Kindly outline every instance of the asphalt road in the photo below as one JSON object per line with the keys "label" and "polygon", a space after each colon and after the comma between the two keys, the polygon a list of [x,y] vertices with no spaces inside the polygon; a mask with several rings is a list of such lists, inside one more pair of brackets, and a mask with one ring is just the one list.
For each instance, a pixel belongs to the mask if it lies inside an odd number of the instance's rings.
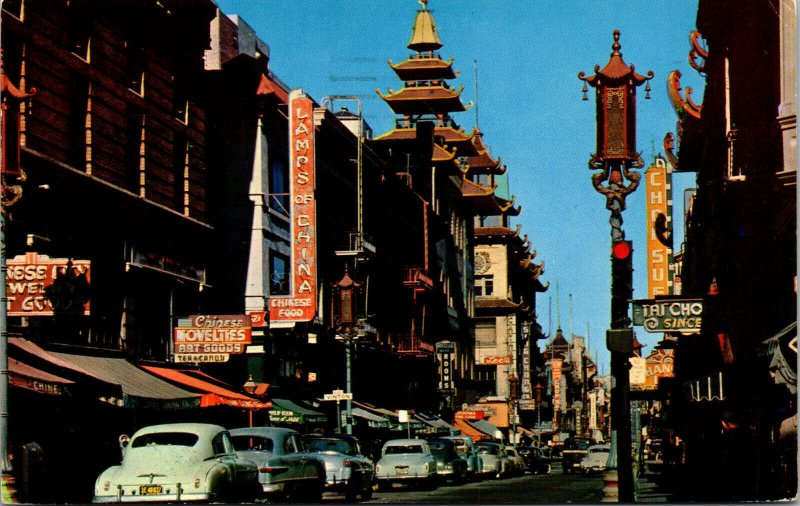
{"label": "asphalt road", "polygon": [[[396,486],[390,491],[376,491],[371,501],[360,501],[359,504],[525,504],[546,503],[550,504],[567,503],[601,503],[603,483],[602,475],[584,476],[572,473],[564,475],[559,464],[555,464],[550,475],[530,475],[501,479],[490,479],[459,485],[444,484],[433,490],[419,490],[415,488]],[[325,495],[323,503],[345,503],[343,496]]]}

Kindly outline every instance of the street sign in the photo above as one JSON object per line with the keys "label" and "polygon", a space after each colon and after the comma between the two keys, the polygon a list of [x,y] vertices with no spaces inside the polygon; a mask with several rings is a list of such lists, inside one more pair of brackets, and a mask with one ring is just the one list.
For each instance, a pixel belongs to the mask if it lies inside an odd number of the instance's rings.
{"label": "street sign", "polygon": [[685,334],[700,333],[703,313],[703,299],[668,299],[660,300],[647,299],[631,301],[633,310],[633,324],[643,326],[646,331],[650,333],[677,332]]}
{"label": "street sign", "polygon": [[354,399],[352,393],[346,393],[341,390],[334,390],[332,393],[323,395],[323,401],[333,401],[350,400]]}

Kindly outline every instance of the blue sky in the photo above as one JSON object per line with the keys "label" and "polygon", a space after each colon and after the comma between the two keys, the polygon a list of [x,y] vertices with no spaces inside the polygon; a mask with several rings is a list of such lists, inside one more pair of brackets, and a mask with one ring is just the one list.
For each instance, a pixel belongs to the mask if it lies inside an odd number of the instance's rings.
{"label": "blue sky", "polygon": [[[645,100],[643,87],[638,90],[637,148],[648,165],[659,152],[665,132],[675,132],[677,118],[666,96],[666,77],[671,70],[681,70],[683,88],[692,87],[694,100],[701,103],[704,79],[688,65],[689,35],[695,27],[697,0],[430,0],[427,7],[433,11],[443,45],[440,53],[444,60],[454,56],[454,68],[462,73],[448,84],[463,87],[462,100],[477,102],[468,112],[453,114],[457,122],[469,132],[477,120],[492,154],[507,164],[511,191],[523,211],[513,222],[521,224],[546,268],[542,279],[551,283],[549,291],[539,295],[537,309],[542,328],[556,332],[559,305],[562,330],[584,336],[589,329],[591,354],[598,355],[603,373],[610,371],[604,335],[610,321],[610,227],[604,198],[592,188],[587,161],[595,149],[594,97],[582,102],[578,71],[591,75],[596,64],[602,68],[608,62],[615,28],[620,30],[623,60],[642,75],[653,69],[651,100]],[[374,90],[400,89],[401,83],[386,62],[400,63],[411,52],[406,48],[419,2],[412,0],[376,1],[336,0],[216,0],[223,13],[239,15],[270,47],[271,70],[291,88],[301,87],[318,101],[329,95],[360,95],[366,119],[377,136],[391,129],[394,115]],[[634,245],[634,299],[647,297],[645,270],[646,236],[643,185],[627,199],[623,228]],[[694,185],[694,173],[676,174],[673,183],[675,245],[679,245],[683,232],[683,189]],[[661,337],[638,329],[637,336],[649,352]],[[477,67],[478,98],[474,93]]]}

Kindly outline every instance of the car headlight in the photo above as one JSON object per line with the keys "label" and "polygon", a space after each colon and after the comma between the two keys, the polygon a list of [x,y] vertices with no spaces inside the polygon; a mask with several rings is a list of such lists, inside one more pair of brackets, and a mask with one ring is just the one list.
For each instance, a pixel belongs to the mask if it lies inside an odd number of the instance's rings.
{"label": "car headlight", "polygon": [[426,462],[423,467],[424,472],[426,473],[430,472],[430,470],[429,463]]}
{"label": "car headlight", "polygon": [[381,471],[381,467],[380,465],[376,465],[375,470],[376,473],[380,473]]}

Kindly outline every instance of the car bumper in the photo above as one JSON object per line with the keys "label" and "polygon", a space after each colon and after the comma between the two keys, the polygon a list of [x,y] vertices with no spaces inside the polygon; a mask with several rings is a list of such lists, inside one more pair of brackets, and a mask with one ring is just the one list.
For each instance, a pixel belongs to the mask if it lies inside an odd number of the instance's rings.
{"label": "car bumper", "polygon": [[178,502],[206,502],[214,499],[215,495],[206,493],[184,493],[179,496],[176,494],[140,495],[113,495],[93,496],[92,503],[124,503],[129,502],[142,503],[146,502],[151,503]]}

